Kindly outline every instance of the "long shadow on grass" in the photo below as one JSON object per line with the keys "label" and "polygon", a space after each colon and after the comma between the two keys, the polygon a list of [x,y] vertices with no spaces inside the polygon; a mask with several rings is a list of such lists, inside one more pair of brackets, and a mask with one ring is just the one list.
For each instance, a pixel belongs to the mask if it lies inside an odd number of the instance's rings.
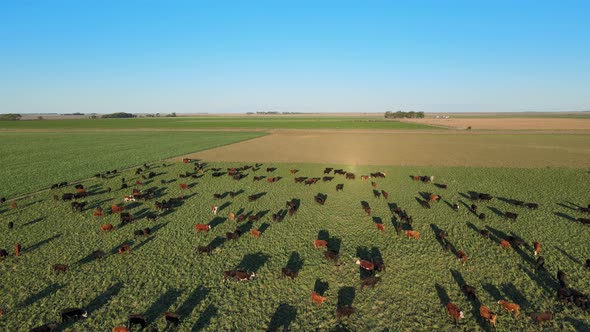
{"label": "long shadow on grass", "polygon": [[508,299],[510,299],[513,303],[517,303],[521,305],[530,309],[532,309],[530,303],[523,294],[523,293],[519,291],[513,283],[507,283],[502,285],[502,290]]}
{"label": "long shadow on grass", "polygon": [[102,206],[104,204],[113,200],[112,198],[108,198],[110,199],[105,199],[92,202],[85,208],[88,210],[92,210],[97,208],[98,207]]}
{"label": "long shadow on grass", "polygon": [[445,249],[446,242],[438,235],[440,234],[442,230],[436,225],[434,224],[430,224],[431,229],[432,229],[436,239],[441,246],[442,249]]}
{"label": "long shadow on grass", "polygon": [[236,270],[245,270],[251,272],[257,272],[270,258],[270,256],[265,254],[261,252],[256,252],[258,253],[244,255],[241,262],[236,266]]}
{"label": "long shadow on grass", "polygon": [[[356,254],[356,255],[359,259],[371,262],[372,261],[370,253],[368,249],[369,248],[362,246],[364,247],[357,247]],[[368,277],[373,276],[373,271],[368,271],[359,266],[359,273],[360,279],[363,279]]]}
{"label": "long shadow on grass", "polygon": [[576,218],[564,213],[560,212],[554,212],[555,215],[561,218],[567,219],[567,220],[575,222],[577,221]]}
{"label": "long shadow on grass", "polygon": [[546,271],[542,271],[537,273],[533,270],[531,270],[523,265],[519,264],[519,268],[526,273],[528,277],[535,282],[538,286],[542,288],[548,293],[553,294],[559,286],[558,282]]}
{"label": "long shadow on grass", "polygon": [[261,235],[265,233],[264,232],[270,227],[270,224],[268,223],[263,223],[263,225],[262,223],[258,229],[258,231],[259,231]]}
{"label": "long shadow on grass", "polygon": [[336,252],[340,252],[341,244],[341,239],[336,237],[331,237],[326,241],[328,241],[327,248],[328,249]]}
{"label": "long shadow on grass", "polygon": [[565,203],[569,204],[571,205],[567,205],[563,203],[557,203],[557,205],[571,210],[576,211],[578,210],[578,206],[572,203],[568,202]]}
{"label": "long shadow on grass", "polygon": [[467,226],[474,231],[479,235],[480,235],[480,231],[477,227],[477,226],[470,222],[467,222]]}
{"label": "long shadow on grass", "polygon": [[319,240],[323,240],[327,241],[331,238],[330,237],[329,231],[325,230],[320,230],[318,233],[317,239]]}
{"label": "long shadow on grass", "polygon": [[30,226],[42,221],[47,218],[45,217],[39,217],[35,219],[28,222],[22,225],[25,226]]}
{"label": "long shadow on grass", "polygon": [[178,308],[176,312],[181,318],[185,318],[190,316],[194,310],[206,297],[209,294],[210,290],[202,286],[199,286],[193,290],[188,297]]}
{"label": "long shadow on grass", "polygon": [[219,247],[225,243],[226,240],[227,239],[221,236],[218,236],[212,240],[209,244],[209,246],[213,249],[215,249]]}
{"label": "long shadow on grass", "polygon": [[378,224],[382,224],[383,222],[382,223],[382,219],[383,218],[374,216],[372,217],[373,223]]}
{"label": "long shadow on grass", "polygon": [[500,211],[500,210],[496,208],[491,206],[487,206],[487,208],[493,212],[493,213],[499,217],[504,217],[504,213]]}
{"label": "long shadow on grass", "polygon": [[227,220],[227,218],[218,216],[215,216],[209,223],[209,224],[211,227],[211,229],[213,229],[217,227],[219,225],[223,223]]}
{"label": "long shadow on grass", "polygon": [[51,237],[36,243],[32,245],[25,248],[22,252],[24,253],[28,253],[33,251],[39,248],[44,245],[53,241],[56,239],[60,238],[62,234],[60,233]]}
{"label": "long shadow on grass", "polygon": [[572,325],[576,331],[583,332],[585,332],[590,331],[590,326],[587,320],[582,320],[574,318],[568,317],[564,319],[564,320]]}
{"label": "long shadow on grass", "polygon": [[278,307],[272,317],[270,322],[268,326],[268,330],[267,331],[271,332],[278,331],[282,327],[281,331],[289,331],[289,326],[295,319],[297,315],[297,309],[289,304],[283,303],[278,306]]}
{"label": "long shadow on grass", "polygon": [[224,202],[220,207],[219,205],[218,212],[220,212],[222,211],[231,205],[233,203],[225,201],[227,202]]}
{"label": "long shadow on grass", "polygon": [[353,287],[347,286],[349,287],[343,287],[339,289],[338,293],[338,297],[337,308],[343,307],[346,306],[352,306],[353,303],[355,298],[355,288]]}
{"label": "long shadow on grass", "polygon": [[483,283],[482,287],[494,300],[496,302],[502,299],[503,299],[502,295],[500,291],[495,285],[488,283],[484,284]]}
{"label": "long shadow on grass", "polygon": [[472,210],[471,211],[471,206],[464,202],[465,201],[459,200],[460,203],[464,206],[466,210],[471,212],[473,215],[478,216],[477,212]]}
{"label": "long shadow on grass", "polygon": [[200,316],[196,323],[192,326],[192,331],[195,332],[202,330],[209,325],[212,318],[218,315],[218,309],[213,305],[209,305],[203,312]]}
{"label": "long shadow on grass", "polygon": [[118,254],[118,249],[123,246],[125,245],[129,245],[131,247],[134,243],[135,242],[131,240],[127,240],[122,243],[114,247],[110,250],[108,254],[109,256]]}
{"label": "long shadow on grass", "polygon": [[292,252],[286,265],[287,268],[295,272],[299,272],[303,266],[304,264],[304,260],[303,260],[298,252]]}
{"label": "long shadow on grass", "polygon": [[181,291],[177,289],[172,288],[169,289],[156,300],[145,313],[146,322],[147,321],[149,325],[161,316],[167,311],[169,310],[170,306],[174,304],[177,298],[181,295]]}
{"label": "long shadow on grass", "polygon": [[436,282],[435,287],[436,291],[439,298],[442,306],[446,306],[450,302],[450,298],[445,288],[441,285],[437,283]]}
{"label": "long shadow on grass", "polygon": [[583,265],[582,261],[581,261],[575,257],[570,254],[560,247],[554,245],[553,247],[557,249],[558,251],[569,259],[573,262],[577,264]]}
{"label": "long shadow on grass", "polygon": [[[486,331],[490,330],[488,324],[487,326],[480,317],[479,312],[480,306],[481,308],[481,303],[476,295],[475,297],[471,298],[468,297],[468,301],[469,301],[472,307],[471,313],[476,319],[481,329]],[[457,270],[451,269],[450,271],[453,277],[461,290],[462,290],[462,286],[467,285],[461,273]]]}
{"label": "long shadow on grass", "polygon": [[42,290],[37,293],[31,295],[27,298],[18,306],[22,307],[26,307],[38,301],[39,300],[56,293],[59,290],[65,286],[55,283],[48,286]]}
{"label": "long shadow on grass", "polygon": [[322,279],[316,279],[314,286],[314,291],[318,294],[323,296],[325,293],[329,288],[329,283],[321,280]]}

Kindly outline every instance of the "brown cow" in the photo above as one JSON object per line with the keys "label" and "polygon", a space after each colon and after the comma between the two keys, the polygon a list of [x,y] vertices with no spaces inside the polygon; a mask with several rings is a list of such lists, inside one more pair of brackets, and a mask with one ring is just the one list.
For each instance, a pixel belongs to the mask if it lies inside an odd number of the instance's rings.
{"label": "brown cow", "polygon": [[536,256],[540,254],[541,250],[541,244],[539,242],[535,241],[534,244],[534,255]]}
{"label": "brown cow", "polygon": [[378,186],[376,182],[371,182],[371,184],[373,188],[377,188],[377,186]]}
{"label": "brown cow", "polygon": [[503,309],[507,311],[514,312],[514,316],[516,317],[520,316],[519,315],[520,306],[517,304],[508,302],[504,300],[499,300],[498,303],[499,304],[501,305]]}
{"label": "brown cow", "polygon": [[326,248],[327,246],[327,241],[325,240],[314,240],[314,247],[315,249],[320,248]]}
{"label": "brown cow", "polygon": [[361,180],[368,180],[369,178],[369,176],[367,175],[361,175]]}
{"label": "brown cow", "polygon": [[480,316],[484,319],[488,321],[495,329],[496,326],[497,314],[491,312],[489,308],[483,305],[481,305],[480,308]]}
{"label": "brown cow", "polygon": [[124,207],[123,206],[113,205],[111,207],[111,212],[114,213],[119,213],[123,211],[124,211]]}
{"label": "brown cow", "polygon": [[377,223],[379,224],[375,224],[375,225],[377,228],[379,230],[383,232],[385,231],[385,225],[383,224]]}
{"label": "brown cow", "polygon": [[67,271],[68,267],[67,265],[63,264],[54,264],[52,267],[54,271],[58,272],[56,273],[62,272],[60,273],[65,273]]}
{"label": "brown cow", "polygon": [[112,231],[114,230],[114,226],[111,224],[102,224],[100,228],[100,231],[101,233],[105,232]]}
{"label": "brown cow", "polygon": [[126,244],[122,245],[122,246],[118,248],[118,253],[121,255],[125,253],[130,253],[130,246],[127,244]]}
{"label": "brown cow", "polygon": [[11,209],[16,209],[17,207],[17,203],[14,201],[13,201],[10,206]]}
{"label": "brown cow", "polygon": [[461,262],[464,266],[468,258],[465,252],[461,250],[460,249],[457,253],[457,256],[460,262]]}
{"label": "brown cow", "polygon": [[16,243],[14,247],[15,255],[16,256],[20,256],[20,252],[22,248],[20,244],[18,243]]}
{"label": "brown cow", "polygon": [[510,248],[510,244],[509,242],[505,240],[501,240],[499,244],[503,249],[508,249]]}
{"label": "brown cow", "polygon": [[211,229],[211,225],[205,224],[196,224],[195,226],[195,230],[197,233],[201,231],[206,232]]}
{"label": "brown cow", "polygon": [[454,320],[455,324],[457,324],[458,320],[464,318],[464,313],[461,311],[459,309],[456,305],[450,302],[449,302],[446,307],[449,314],[451,315]]}
{"label": "brown cow", "polygon": [[408,238],[413,238],[417,240],[419,239],[420,235],[420,233],[418,231],[406,230],[405,233]]}
{"label": "brown cow", "polygon": [[188,189],[188,185],[185,183],[180,183],[179,185],[180,189]]}
{"label": "brown cow", "polygon": [[533,319],[535,319],[539,325],[543,322],[547,321],[551,321],[553,318],[553,313],[548,311],[540,313],[533,313],[532,315]]}
{"label": "brown cow", "polygon": [[439,202],[441,199],[441,197],[440,196],[435,194],[431,194],[429,197],[429,200],[432,202],[437,201],[435,202]]}
{"label": "brown cow", "polygon": [[259,230],[252,230],[251,229],[250,234],[255,237],[259,237],[261,233]]}
{"label": "brown cow", "polygon": [[234,221],[235,217],[235,214],[232,212],[230,212],[229,217],[230,220],[233,221]]}
{"label": "brown cow", "polygon": [[317,306],[320,306],[326,299],[326,297],[318,294],[314,291],[312,291],[311,294],[311,301],[317,304]]}
{"label": "brown cow", "polygon": [[120,326],[115,326],[112,331],[113,332],[130,332],[130,329],[126,328],[128,327]]}

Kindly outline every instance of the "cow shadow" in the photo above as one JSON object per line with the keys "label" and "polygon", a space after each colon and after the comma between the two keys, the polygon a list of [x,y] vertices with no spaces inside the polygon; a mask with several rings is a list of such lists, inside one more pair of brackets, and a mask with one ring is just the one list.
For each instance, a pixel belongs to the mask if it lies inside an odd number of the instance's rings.
{"label": "cow shadow", "polygon": [[482,287],[494,300],[496,302],[502,299],[503,299],[502,295],[500,291],[495,285],[488,283],[484,284],[483,283]]}
{"label": "cow shadow", "polygon": [[427,202],[427,200],[423,200],[419,197],[415,196],[417,197],[414,197],[417,203],[421,206],[422,206],[423,202]]}
{"label": "cow shadow", "polygon": [[78,265],[84,265],[92,262],[96,260],[98,260],[99,259],[95,257],[94,252],[93,252],[82,258],[77,262],[75,263]]}
{"label": "cow shadow", "polygon": [[450,272],[453,278],[459,287],[460,289],[461,287],[462,286],[466,284],[466,283],[462,275],[459,271],[452,269],[450,269]]}
{"label": "cow shadow", "polygon": [[522,306],[530,308],[531,304],[523,294],[523,293],[519,291],[513,283],[507,283],[502,285],[502,290],[506,296],[507,298],[511,300],[511,302],[520,304]]}
{"label": "cow shadow", "polygon": [[498,209],[494,207],[490,206],[487,206],[488,209],[493,212],[496,216],[500,217],[504,217],[504,213]]}
{"label": "cow shadow", "polygon": [[354,287],[353,287],[347,286],[349,287],[343,287],[339,289],[338,293],[338,297],[337,308],[348,306],[352,306],[353,302],[354,302],[355,296],[356,291]]}
{"label": "cow shadow", "polygon": [[235,214],[235,216],[238,216],[244,213],[245,210],[242,206]]}
{"label": "cow shadow", "polygon": [[23,302],[19,304],[19,307],[27,307],[40,300],[46,297],[54,294],[62,288],[65,286],[55,283],[53,283],[40,291],[27,297]]}
{"label": "cow shadow", "polygon": [[578,206],[569,202],[566,203],[572,205],[567,205],[563,203],[555,203],[558,205],[564,208],[566,208],[574,211],[578,211]]}
{"label": "cow shadow", "polygon": [[125,209],[127,210],[131,210],[138,207],[142,205],[142,203],[135,201],[137,202],[133,202],[129,204],[125,205]]}
{"label": "cow shadow", "polygon": [[573,262],[580,265],[584,265],[584,263],[575,257],[570,254],[560,247],[554,245],[553,247],[557,249],[558,251],[569,259]]}
{"label": "cow shadow", "polygon": [[381,217],[379,217],[373,216],[372,219],[375,224],[381,224],[383,223]]}
{"label": "cow shadow", "polygon": [[242,233],[243,234],[250,232],[253,226],[253,222],[249,221],[239,226],[238,227]]}
{"label": "cow shadow", "polygon": [[505,203],[512,204],[512,202],[513,200],[508,198],[502,197],[495,197],[500,201],[501,201]]}
{"label": "cow shadow", "polygon": [[319,240],[323,240],[327,241],[331,238],[330,237],[329,231],[325,230],[320,230],[318,233],[317,239]]}
{"label": "cow shadow", "polygon": [[[356,251],[356,255],[359,259],[371,262],[372,261],[370,253],[367,248],[367,247],[362,246],[364,247],[357,247]],[[359,266],[358,269],[359,269],[359,273],[360,279],[364,279],[373,275],[373,271],[368,271]]]}
{"label": "cow shadow", "polygon": [[431,193],[427,192],[419,192],[419,196],[424,200],[428,201],[430,198]]}
{"label": "cow shadow", "polygon": [[340,253],[341,243],[341,239],[336,237],[330,237],[327,241],[327,249],[331,250],[338,253],[339,251]]}
{"label": "cow shadow", "polygon": [[270,256],[265,254],[261,252],[250,254],[245,254],[240,263],[236,266],[236,270],[243,270],[256,273],[270,258]]}
{"label": "cow shadow", "polygon": [[519,268],[532,280],[541,288],[547,292],[552,293],[560,287],[557,281],[553,279],[551,275],[544,271],[538,274],[521,264],[518,264]]}
{"label": "cow shadow", "polygon": [[236,197],[244,193],[245,191],[242,189],[239,190],[235,192],[234,193],[234,197]]}
{"label": "cow shadow", "polygon": [[289,326],[295,319],[297,315],[297,309],[290,305],[283,303],[278,306],[278,307],[272,317],[270,322],[268,326],[268,330],[266,331],[272,332],[279,331],[279,328],[282,327],[282,331],[289,331]]}
{"label": "cow shadow", "polygon": [[[403,229],[403,226],[401,222],[397,220],[396,216],[392,216],[391,220],[392,226],[396,229],[396,233],[398,228],[398,227],[402,227]],[[398,235],[400,235],[399,233]]]}
{"label": "cow shadow", "polygon": [[502,239],[506,239],[508,236],[507,234],[503,232],[488,225],[486,225],[486,228],[491,232],[490,237],[491,240],[499,244]]}
{"label": "cow shadow", "polygon": [[470,222],[467,222],[466,224],[468,227],[469,228],[476,232],[479,236],[480,234],[480,229],[477,228],[477,226]]}
{"label": "cow shadow", "polygon": [[286,265],[286,267],[292,271],[296,272],[300,271],[304,264],[304,260],[301,258],[299,253],[297,252],[292,252]]}
{"label": "cow shadow", "polygon": [[148,324],[150,324],[163,315],[175,303],[177,299],[181,294],[180,290],[174,288],[170,288],[155,301],[145,312],[144,316]]}
{"label": "cow shadow", "polygon": [[204,329],[209,325],[212,318],[218,315],[218,310],[214,305],[210,305],[202,312],[197,321],[193,326],[191,331],[195,332],[200,331]]}
{"label": "cow shadow", "polygon": [[176,313],[181,317],[189,317],[197,306],[204,300],[209,293],[209,289],[202,286],[199,286],[194,289],[179,307],[177,308]]}
{"label": "cow shadow", "polygon": [[25,226],[30,226],[42,221],[47,218],[45,217],[39,217],[35,219],[28,222],[22,225]]}
{"label": "cow shadow", "polygon": [[34,251],[39,248],[46,244],[47,244],[61,237],[63,235],[60,233],[55,235],[54,235],[46,239],[36,243],[30,246],[24,248],[24,250],[22,250],[22,253],[28,253]]}
{"label": "cow shadow", "polygon": [[443,189],[447,189],[447,185],[438,183],[434,183],[434,185],[438,188]]}
{"label": "cow shadow", "polygon": [[134,218],[137,219],[141,219],[147,216],[152,214],[148,208],[144,208],[134,213]]}
{"label": "cow shadow", "polygon": [[368,207],[370,206],[368,202],[366,201],[361,201],[360,203],[363,208]]}
{"label": "cow shadow", "polygon": [[398,208],[398,205],[396,203],[390,202],[388,203],[387,204],[390,211],[391,211],[396,208]]}
{"label": "cow shadow", "polygon": [[146,244],[154,240],[155,237],[153,236],[151,236],[141,241],[135,245],[132,249],[133,251],[137,251],[138,250]]}
{"label": "cow shadow", "polygon": [[435,287],[436,291],[439,298],[442,306],[446,306],[450,302],[450,298],[445,288],[441,285],[437,283],[436,282]]}
{"label": "cow shadow", "polygon": [[473,214],[477,216],[477,212],[472,210],[471,211],[471,206],[465,202],[461,200],[459,200],[459,204],[460,202],[462,206],[463,205],[466,210],[471,212]]}
{"label": "cow shadow", "polygon": [[90,316],[94,312],[100,309],[108,303],[113,297],[117,296],[123,287],[123,282],[118,282],[108,288],[89,303],[85,308]]}
{"label": "cow shadow", "polygon": [[566,219],[570,221],[576,222],[577,221],[576,218],[564,213],[560,212],[554,212],[555,215],[562,218]]}
{"label": "cow shadow", "polygon": [[585,321],[583,320],[570,317],[568,317],[563,320],[571,324],[575,331],[583,332],[590,331],[590,326],[587,320]]}
{"label": "cow shadow", "polygon": [[215,249],[219,247],[225,243],[226,239],[227,238],[220,236],[218,236],[212,240],[208,245],[213,249]]}
{"label": "cow shadow", "polygon": [[[471,298],[467,296],[472,308],[471,312],[473,317],[475,317],[481,329],[485,331],[490,331],[490,327],[482,320],[479,314],[480,312],[481,303],[477,296]],[[462,286],[467,284],[464,279],[461,273],[457,270],[451,269],[450,271],[453,278],[461,290],[463,292]]]}
{"label": "cow shadow", "polygon": [[97,201],[94,201],[87,205],[86,208],[88,210],[92,210],[97,208],[108,202],[113,201],[113,198],[108,198],[110,199],[105,199]]}
{"label": "cow shadow", "polygon": [[447,206],[451,209],[453,209],[453,205],[448,201],[447,200],[443,200],[443,201],[445,204]]}
{"label": "cow shadow", "polygon": [[216,216],[210,221],[208,225],[212,226],[211,227],[211,229],[213,229],[215,228],[226,221],[227,219],[226,217]]}
{"label": "cow shadow", "polygon": [[314,292],[315,292],[320,295],[323,296],[325,293],[329,288],[329,283],[321,280],[319,278],[315,280],[314,287]]}
{"label": "cow shadow", "polygon": [[430,226],[434,234],[437,241],[444,250],[446,244],[445,241],[438,235],[440,234],[442,230],[436,225],[434,224],[430,224]]}
{"label": "cow shadow", "polygon": [[459,195],[466,199],[471,200],[472,198],[468,193],[458,192]]}
{"label": "cow shadow", "polygon": [[266,216],[270,211],[271,210],[262,210],[264,211],[260,211],[256,213],[256,215],[258,218],[262,218]]}
{"label": "cow shadow", "polygon": [[225,201],[222,205],[218,207],[218,212],[220,212],[227,208],[228,207],[233,203]]}
{"label": "cow shadow", "polygon": [[270,224],[268,223],[263,223],[263,225],[262,223],[258,229],[258,231],[259,231],[261,235],[265,233],[264,232],[270,227]]}
{"label": "cow shadow", "polygon": [[383,262],[383,259],[382,254],[379,249],[380,248],[374,247],[372,247],[371,250],[370,254],[370,258],[374,261],[376,261]]}

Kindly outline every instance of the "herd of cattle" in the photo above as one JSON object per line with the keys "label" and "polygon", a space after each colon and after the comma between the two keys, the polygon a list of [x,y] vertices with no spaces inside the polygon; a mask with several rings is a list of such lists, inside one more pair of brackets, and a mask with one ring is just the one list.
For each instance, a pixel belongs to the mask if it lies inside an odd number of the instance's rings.
{"label": "herd of cattle", "polygon": [[[130,195],[122,195],[123,204],[112,205],[107,213],[119,215],[121,225],[101,224],[99,232],[104,233],[115,231],[119,227],[134,221],[135,217],[130,212],[125,212],[125,203],[140,201],[153,201],[156,212],[145,215],[146,219],[153,221],[159,218],[159,214],[169,211],[180,206],[185,199],[185,195],[157,201],[158,195],[153,189],[141,190],[135,187]],[[369,181],[375,198],[383,197],[391,211],[394,220],[398,220],[395,229],[398,236],[403,234],[409,239],[420,240],[420,232],[413,229],[413,217],[396,204],[388,203],[389,193],[384,190],[378,190],[378,179],[387,177],[383,171],[360,176],[361,181]],[[177,176],[181,179],[202,177],[209,172],[214,179],[226,175],[238,181],[248,178],[245,170],[260,171],[261,164],[241,166],[224,170],[220,168],[210,168],[204,163],[190,161],[193,169]],[[555,290],[559,301],[576,306],[588,312],[590,308],[590,296],[568,286],[565,273],[559,269],[557,276],[559,287]],[[374,287],[383,280],[376,274],[386,271],[385,263],[381,257],[372,257],[367,259],[359,258],[355,262],[360,268],[360,290],[367,286]],[[308,177],[296,176],[299,170],[290,170],[294,182],[312,186],[320,181],[329,182],[339,175],[348,180],[356,180],[356,174],[340,169],[326,168],[322,177]],[[78,200],[84,199],[91,195],[81,183],[74,185],[75,192],[53,196],[56,201],[69,201],[73,211],[85,212],[87,202]],[[496,327],[498,315],[477,300],[477,288],[464,283],[461,288],[469,300],[478,302],[481,319]],[[454,254],[462,265],[467,264],[468,256],[465,251],[456,249],[449,240],[447,232],[439,229],[436,236],[443,249]],[[146,319],[141,315],[133,313],[128,316],[127,326],[115,326],[112,332],[121,332],[130,331],[136,325],[156,332],[156,326],[148,326]],[[272,214],[272,221],[281,222],[287,215],[291,217],[297,214],[301,206],[299,198],[286,202],[284,209]],[[312,244],[315,249],[324,248],[323,257],[337,265],[340,265],[340,251],[328,248],[328,241],[324,239],[313,239]],[[467,209],[482,221],[487,217],[483,212],[478,212],[477,202],[495,199],[491,194],[471,192],[468,197],[473,203]],[[245,282],[257,279],[256,273],[242,270],[228,270],[223,273],[222,280],[231,280]],[[81,308],[68,308],[59,312],[62,322],[86,318],[89,312]],[[507,236],[496,241],[504,249],[528,247],[527,243],[518,237]],[[443,195],[426,192],[421,192],[422,199],[417,199],[421,207],[429,210],[432,204],[441,201]],[[545,259],[541,255],[541,243],[534,241],[532,247],[532,254],[536,259],[534,265],[537,272],[544,270]],[[449,301],[445,307],[455,324],[465,316],[458,306]],[[229,219],[238,223],[245,221],[253,222],[261,218],[261,214],[247,215],[230,212]],[[516,318],[520,313],[520,304],[499,299],[498,303],[502,309],[513,313]],[[338,320],[353,315],[357,310],[349,304],[336,307],[336,316]],[[434,183],[434,176],[419,176],[411,175],[412,180],[434,185],[443,192],[447,188],[446,184]],[[136,168],[135,174],[146,180],[156,176],[155,172],[150,172],[150,165],[144,163],[143,168]],[[176,313],[166,312],[164,316],[167,326],[177,327],[181,318]],[[504,200],[516,207],[536,209],[540,206],[536,203],[524,202],[513,199]],[[553,313],[548,311],[531,314],[533,319],[539,323],[553,319]],[[319,306],[327,299],[321,291],[314,289],[311,293],[311,302]],[[226,240],[237,240],[245,233],[239,225],[234,231],[225,233]],[[281,277],[298,278],[299,271],[284,266],[281,270]],[[33,332],[50,331],[60,325],[56,323],[49,323],[32,329]],[[253,176],[253,181],[260,181],[266,178],[268,183],[275,183],[283,178],[276,176]],[[210,245],[197,247],[197,253],[208,255],[212,254],[215,248]],[[196,224],[194,228],[196,233],[207,232],[212,228],[211,224]],[[327,194],[318,193],[313,199],[317,204],[324,205],[328,198]],[[215,193],[212,198],[217,201],[228,195],[233,198],[239,193],[233,192]],[[58,273],[65,273],[69,270],[67,264],[55,264],[51,267]],[[520,214],[506,210],[502,215],[508,220],[516,221]],[[149,236],[151,232],[150,228],[134,230],[134,236]],[[105,216],[105,212],[100,206],[92,211],[93,218],[101,218]],[[368,202],[363,201],[360,206],[367,216],[371,216],[372,210]],[[117,250],[120,255],[129,253],[131,249],[128,244],[123,244]],[[102,259],[106,254],[98,249],[90,255],[95,259]],[[106,178],[117,173],[117,169],[106,173],[96,174],[96,178]],[[51,189],[64,188],[69,187],[67,182],[51,185]],[[126,190],[130,187],[125,178],[121,178],[121,190]],[[479,230],[480,235],[487,240],[491,237],[488,230]],[[374,224],[379,231],[385,231],[386,225],[380,222]],[[337,193],[344,190],[344,183],[339,183],[334,186]],[[250,203],[260,198],[260,194],[247,196]],[[260,238],[261,230],[251,230],[250,235]],[[16,257],[20,255],[21,245],[17,243],[14,250]],[[590,224],[590,218],[577,218],[580,223]],[[179,183],[179,189],[186,190],[191,187],[185,183]],[[590,213],[590,205],[578,209],[584,213]],[[210,209],[213,215],[217,215],[218,207],[214,204]],[[0,249],[0,258],[10,254],[4,249]],[[448,204],[453,210],[459,211],[458,204]],[[13,201],[9,208],[18,209],[17,203]],[[277,168],[266,168],[267,173],[273,173]],[[143,183],[138,179],[134,184],[139,188]],[[590,258],[586,262],[586,268],[590,269]],[[0,198],[0,204],[6,203],[6,198]],[[11,230],[15,224],[9,222],[8,226]],[[161,179],[162,185],[169,182]],[[4,314],[0,307],[0,317]],[[110,193],[111,188],[105,188]]]}

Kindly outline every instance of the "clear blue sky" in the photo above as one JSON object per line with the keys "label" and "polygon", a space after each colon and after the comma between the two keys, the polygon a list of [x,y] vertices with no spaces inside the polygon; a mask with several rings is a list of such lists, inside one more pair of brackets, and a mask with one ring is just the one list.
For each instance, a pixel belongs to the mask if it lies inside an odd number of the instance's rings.
{"label": "clear blue sky", "polygon": [[563,111],[590,110],[590,1],[442,1],[230,1],[159,1],[101,0],[52,1],[0,0],[0,113],[69,112],[240,112],[264,110],[315,112],[380,112],[388,110],[455,111]]}

